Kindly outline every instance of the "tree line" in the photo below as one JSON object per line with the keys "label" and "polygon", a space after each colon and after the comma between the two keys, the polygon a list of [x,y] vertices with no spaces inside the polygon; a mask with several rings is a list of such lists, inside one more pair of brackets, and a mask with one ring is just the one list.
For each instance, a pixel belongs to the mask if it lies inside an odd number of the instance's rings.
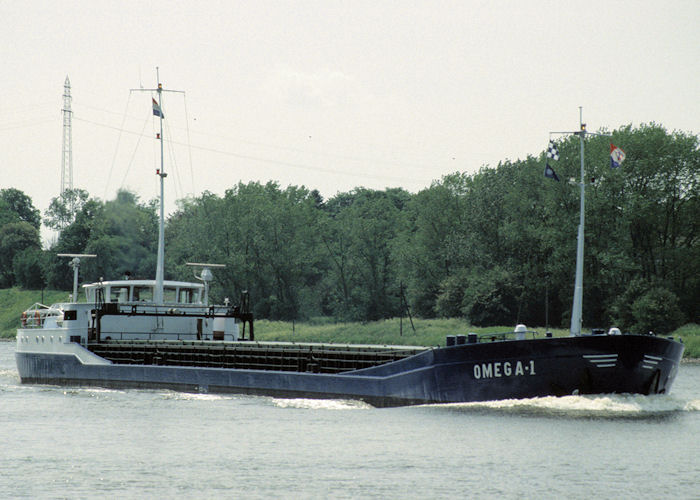
{"label": "tree line", "polygon": [[[579,204],[579,138],[572,137],[559,140],[560,160],[550,162],[561,181],[543,177],[545,154],[516,161],[506,160],[473,174],[451,173],[416,194],[397,188],[378,190],[358,188],[324,200],[318,191],[301,186],[282,187],[277,183],[238,183],[221,196],[208,192],[181,201],[166,223],[166,279],[192,279],[186,261],[227,264],[217,271],[212,293],[218,300],[248,291],[257,318],[301,320],[324,315],[345,321],[371,321],[411,313],[421,317],[464,317],[476,326],[516,324],[567,326],[570,320]],[[700,153],[698,137],[653,124],[617,129],[610,138],[594,137],[586,142],[586,243],[584,267],[584,325],[593,326],[617,325],[625,329],[667,332],[686,322],[698,322],[697,304],[700,297],[699,192]],[[80,271],[84,280],[154,277],[157,236],[156,203],[142,203],[135,194],[121,190],[113,201],[101,201],[78,189],[54,198],[42,222],[61,231],[49,250],[41,250],[38,230],[41,219],[28,198],[16,189],[0,190],[0,286],[71,288],[72,273],[56,253],[96,253],[100,258],[86,261]],[[621,168],[610,169],[609,141],[623,148],[628,154]]]}

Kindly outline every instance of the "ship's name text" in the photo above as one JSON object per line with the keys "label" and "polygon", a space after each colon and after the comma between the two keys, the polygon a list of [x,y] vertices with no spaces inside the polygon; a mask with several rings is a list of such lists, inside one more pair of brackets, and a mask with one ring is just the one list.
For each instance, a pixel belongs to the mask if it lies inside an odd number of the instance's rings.
{"label": "ship's name text", "polygon": [[480,379],[495,378],[515,376],[535,375],[535,363],[533,359],[528,362],[519,361],[515,362],[506,361],[504,362],[492,362],[475,364],[473,368],[474,379]]}

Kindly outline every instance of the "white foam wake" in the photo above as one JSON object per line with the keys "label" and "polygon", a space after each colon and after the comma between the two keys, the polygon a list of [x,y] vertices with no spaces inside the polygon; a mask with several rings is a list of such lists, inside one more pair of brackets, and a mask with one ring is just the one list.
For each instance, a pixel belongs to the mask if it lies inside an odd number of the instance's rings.
{"label": "white foam wake", "polygon": [[570,396],[556,397],[552,396],[526,399],[514,399],[468,403],[459,403],[447,405],[448,407],[468,411],[490,411],[506,413],[550,415],[555,416],[617,418],[642,418],[667,415],[683,412],[691,412],[700,411],[700,400],[696,399],[688,400],[681,399],[668,395],[658,395],[648,396],[623,394],[621,395],[600,395]]}
{"label": "white foam wake", "polygon": [[97,398],[109,397],[112,395],[121,394],[125,394],[126,390],[96,387],[70,387],[64,388],[60,386],[46,386],[49,387],[55,387],[62,391],[64,395]]}
{"label": "white foam wake", "polygon": [[19,380],[19,375],[16,369],[12,369],[10,370],[0,370],[0,378],[16,379]]}
{"label": "white foam wake", "polygon": [[232,397],[227,395],[204,393],[192,393],[171,391],[163,392],[162,398],[168,400],[175,400],[198,401],[212,401],[225,400],[232,399]]}
{"label": "white foam wake", "polygon": [[310,399],[287,399],[271,398],[271,402],[276,406],[282,408],[292,408],[316,410],[353,410],[370,409],[374,407],[361,401],[347,400]]}

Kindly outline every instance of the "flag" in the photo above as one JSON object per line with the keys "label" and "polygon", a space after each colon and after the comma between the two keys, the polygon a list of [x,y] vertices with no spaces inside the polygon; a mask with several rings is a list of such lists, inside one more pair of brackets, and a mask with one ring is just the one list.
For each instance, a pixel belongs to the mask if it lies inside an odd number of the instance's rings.
{"label": "flag", "polygon": [[158,116],[164,119],[164,115],[162,111],[160,106],[156,100],[152,98],[153,111],[153,115]]}
{"label": "flag", "polygon": [[547,158],[550,158],[554,160],[558,160],[559,158],[559,153],[557,148],[554,142],[550,140],[549,143],[547,151]]}
{"label": "flag", "polygon": [[626,155],[623,150],[611,143],[610,144],[610,149],[611,165],[610,163],[611,168],[618,168],[624,160]]}
{"label": "flag", "polygon": [[559,179],[557,175],[551,166],[547,163],[544,172],[544,176],[548,178],[551,178],[557,181],[559,181]]}

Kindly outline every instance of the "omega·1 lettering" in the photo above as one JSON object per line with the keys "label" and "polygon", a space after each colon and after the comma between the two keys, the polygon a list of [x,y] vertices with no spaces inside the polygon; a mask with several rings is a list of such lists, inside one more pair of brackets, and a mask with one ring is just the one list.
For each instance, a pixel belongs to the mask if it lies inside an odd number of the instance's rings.
{"label": "omega\u00b71 lettering", "polygon": [[473,369],[474,379],[497,378],[515,376],[535,375],[535,363],[533,359],[528,362],[524,362],[520,361],[514,362],[507,361],[503,362],[492,362],[477,364],[474,365]]}

